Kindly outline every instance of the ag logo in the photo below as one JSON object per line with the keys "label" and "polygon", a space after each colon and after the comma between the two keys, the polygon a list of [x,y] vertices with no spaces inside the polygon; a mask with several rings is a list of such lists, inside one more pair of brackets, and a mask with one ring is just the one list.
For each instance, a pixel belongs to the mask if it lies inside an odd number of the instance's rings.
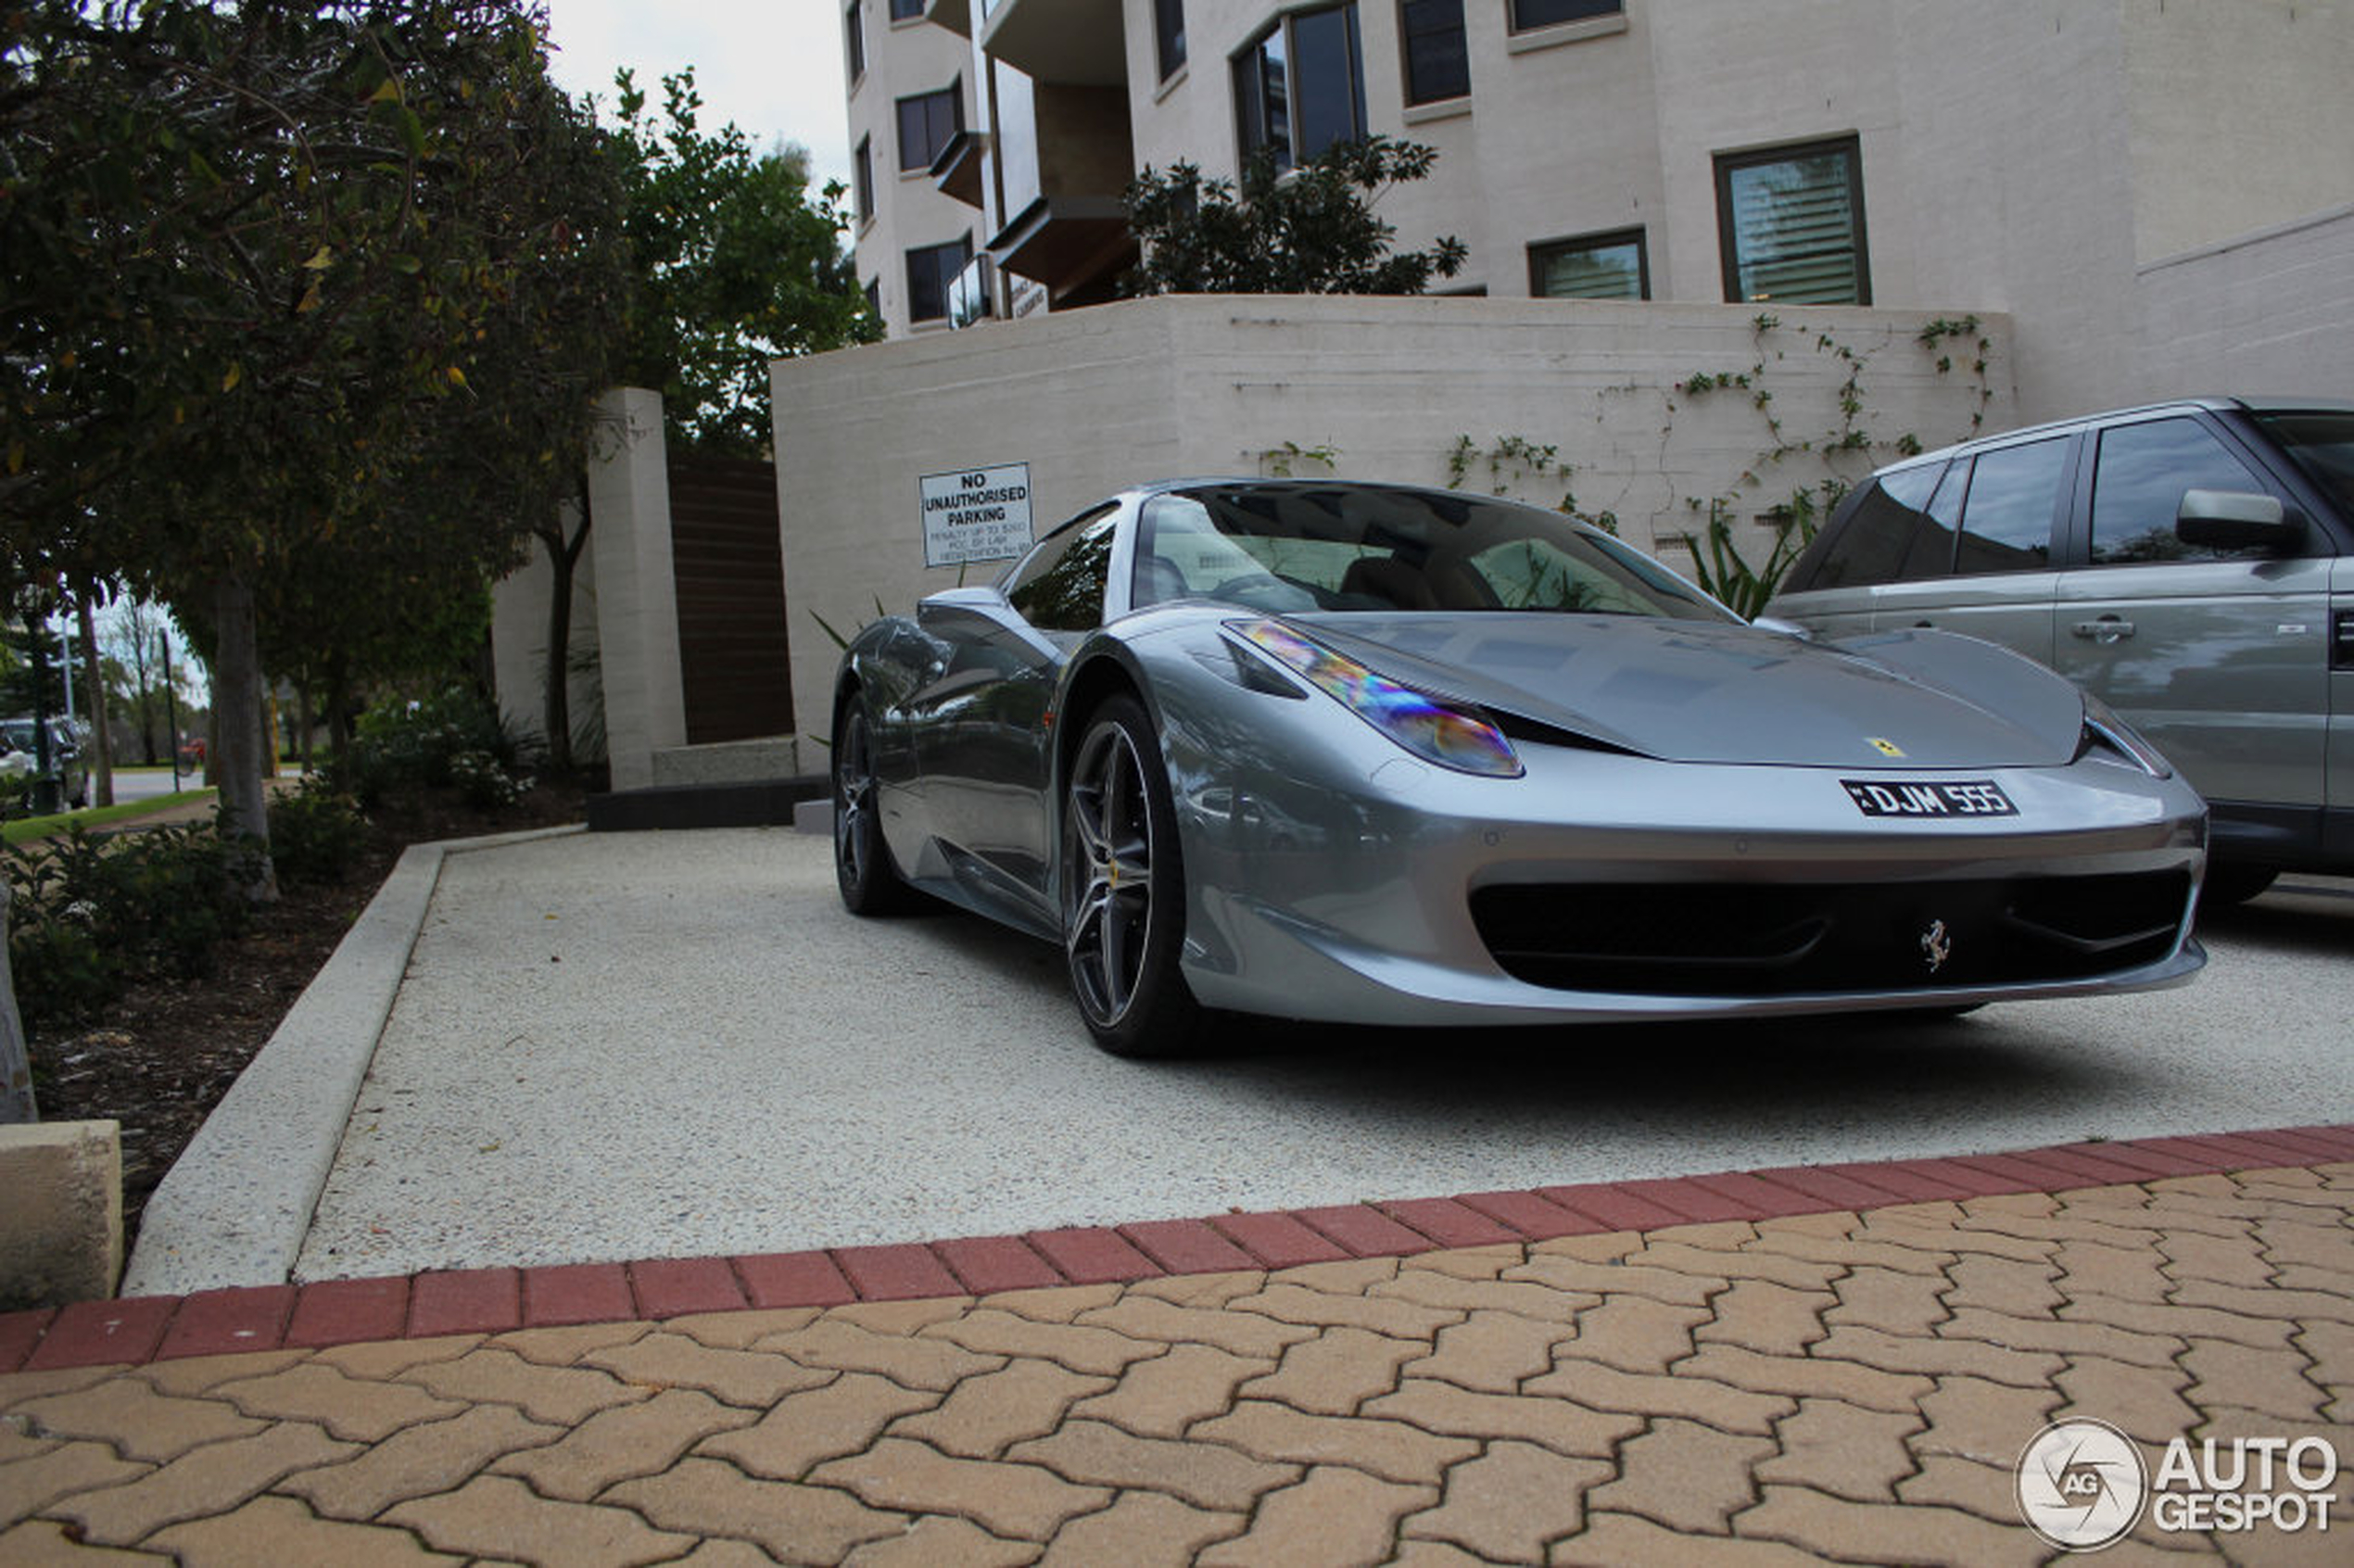
{"label": "ag logo", "polygon": [[1906,754],[1897,744],[1886,739],[1876,737],[1866,737],[1867,740],[1877,752],[1885,756],[1895,759],[1903,759]]}
{"label": "ag logo", "polygon": [[2142,1514],[2146,1494],[2146,1475],[2141,1454],[2132,1440],[2115,1426],[2095,1420],[2069,1420],[2046,1425],[2029,1443],[2018,1461],[2014,1493],[2023,1520],[2047,1543],[2067,1551],[2093,1551],[2110,1545],[2131,1530]]}

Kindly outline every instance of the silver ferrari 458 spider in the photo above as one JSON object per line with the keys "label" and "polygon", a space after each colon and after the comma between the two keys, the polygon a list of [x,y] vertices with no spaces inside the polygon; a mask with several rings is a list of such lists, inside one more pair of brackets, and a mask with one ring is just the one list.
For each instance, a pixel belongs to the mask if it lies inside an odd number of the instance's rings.
{"label": "silver ferrari 458 spider", "polygon": [[2204,861],[2205,805],[2143,740],[2061,677],[1986,642],[1924,629],[1825,643],[1748,624],[1637,550],[1556,513],[1460,493],[1356,483],[1208,479],[1149,485],[1094,506],[1051,532],[993,586],[956,588],[862,629],[842,661],[832,710],[836,862],[843,901],[861,915],[904,907],[916,889],[1061,944],[1080,1011],[1099,1043],[1123,1056],[1172,1052],[1196,1038],[1206,1008],[1373,1024],[1529,1023],[1968,1005],[2183,982],[2205,962],[2189,927]]}

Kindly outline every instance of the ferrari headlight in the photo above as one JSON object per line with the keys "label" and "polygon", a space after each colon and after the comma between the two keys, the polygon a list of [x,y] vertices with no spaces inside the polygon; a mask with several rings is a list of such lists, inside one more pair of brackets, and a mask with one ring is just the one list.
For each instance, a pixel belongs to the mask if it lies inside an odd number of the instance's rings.
{"label": "ferrari headlight", "polygon": [[2096,743],[2115,751],[2155,778],[2167,778],[2173,777],[2172,767],[2160,753],[2096,697],[2084,694],[2084,739],[2078,751],[2080,758]]}
{"label": "ferrari headlight", "polygon": [[1364,665],[1271,619],[1254,619],[1225,622],[1228,632],[1335,700],[1409,752],[1444,767],[1484,777],[1518,778],[1525,771],[1502,731],[1475,712],[1454,706],[1375,673]]}

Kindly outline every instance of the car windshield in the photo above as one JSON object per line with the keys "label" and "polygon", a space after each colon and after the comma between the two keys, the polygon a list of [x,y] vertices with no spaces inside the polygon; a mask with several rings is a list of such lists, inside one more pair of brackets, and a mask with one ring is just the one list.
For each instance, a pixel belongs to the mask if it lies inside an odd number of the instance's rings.
{"label": "car windshield", "polygon": [[1205,599],[1261,612],[1521,611],[1618,614],[1715,621],[1737,617],[1631,548],[1534,508],[1451,493],[1345,484],[1207,486],[1162,494],[1145,504],[1136,551],[1132,602],[1139,606],[1182,599]]}
{"label": "car windshield", "polygon": [[2315,484],[2327,492],[2348,516],[2354,516],[2354,412],[2317,411],[2257,413],[2256,421]]}
{"label": "car windshield", "polygon": [[0,722],[0,730],[5,732],[6,746],[11,749],[29,752],[33,750],[36,739],[34,722],[29,719],[12,719]]}

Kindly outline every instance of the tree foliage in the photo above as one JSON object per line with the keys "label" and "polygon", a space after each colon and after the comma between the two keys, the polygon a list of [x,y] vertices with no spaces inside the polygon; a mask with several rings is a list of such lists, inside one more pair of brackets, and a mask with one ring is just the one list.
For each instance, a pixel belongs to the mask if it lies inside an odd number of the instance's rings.
{"label": "tree foliage", "polygon": [[1272,154],[1264,150],[1247,162],[1240,183],[1203,177],[1196,165],[1179,161],[1163,173],[1147,166],[1125,193],[1131,225],[1143,255],[1126,285],[1131,295],[1182,293],[1422,294],[1434,277],[1452,277],[1462,268],[1468,249],[1453,236],[1441,236],[1425,250],[1394,251],[1395,228],[1376,215],[1373,206],[1390,185],[1427,176],[1437,154],[1427,145],[1376,136],[1337,144],[1292,171],[1278,174]]}
{"label": "tree foliage", "polygon": [[356,651],[383,646],[399,616],[508,563],[529,520],[574,485],[592,395],[606,378],[599,322],[615,309],[622,275],[604,247],[612,183],[592,123],[547,80],[538,14],[520,0],[246,0],[229,11],[195,0],[108,0],[86,12],[73,0],[0,0],[0,490],[8,555],[33,575],[82,566],[120,575],[210,627],[224,806],[233,828],[262,838],[259,704],[263,618],[277,658],[341,637]]}
{"label": "tree foliage", "polygon": [[756,154],[733,122],[707,134],[701,128],[692,69],[663,79],[663,106],[658,117],[628,71],[620,72],[613,152],[623,181],[626,236],[638,291],[626,338],[626,380],[661,392],[673,434],[690,448],[719,454],[762,457],[770,449],[769,365],[775,360],[873,340],[879,334],[840,242],[849,224],[839,182],[811,193],[806,152],[795,147]]}

